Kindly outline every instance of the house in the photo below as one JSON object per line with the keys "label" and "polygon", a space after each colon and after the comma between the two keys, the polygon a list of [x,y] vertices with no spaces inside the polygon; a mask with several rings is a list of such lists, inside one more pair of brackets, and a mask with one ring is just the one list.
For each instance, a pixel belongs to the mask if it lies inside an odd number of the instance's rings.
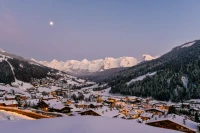
{"label": "house", "polygon": [[169,129],[176,130],[189,133],[195,133],[199,131],[199,124],[184,117],[173,114],[168,114],[170,115],[165,115],[161,117],[154,116],[153,118],[146,122],[147,125],[163,128]]}
{"label": "house", "polygon": [[161,108],[147,108],[149,109],[145,109],[145,112],[149,113],[153,113],[155,115],[164,115],[165,113],[165,111],[160,109]]}
{"label": "house", "polygon": [[78,108],[84,108],[85,106],[85,102],[84,101],[80,101],[77,103],[75,103],[75,106]]}
{"label": "house", "polygon": [[25,100],[26,100],[27,96],[26,98],[26,95],[19,94],[15,94],[16,99]]}
{"label": "house", "polygon": [[162,102],[159,102],[152,105],[153,108],[158,108],[164,110],[168,110],[170,105],[167,104]]}
{"label": "house", "polygon": [[43,100],[38,103],[38,108],[39,108],[46,111],[53,111],[63,113],[67,113],[71,112],[71,108],[72,109],[70,106],[66,106],[61,102],[57,100],[53,99],[49,100]]}
{"label": "house", "polygon": [[17,107],[18,106],[18,102],[15,100],[0,100],[0,106],[13,107]]}
{"label": "house", "polygon": [[132,110],[126,114],[127,118],[130,119],[135,119],[139,117],[139,113],[137,111],[133,110]]}
{"label": "house", "polygon": [[49,100],[56,99],[58,98],[51,96],[53,95],[48,95],[50,96],[44,96],[43,95],[42,100]]}
{"label": "house", "polygon": [[195,114],[199,112],[199,109],[197,108],[192,108],[188,111],[190,111],[190,114],[194,116]]}
{"label": "house", "polygon": [[80,112],[79,114],[82,115],[88,115],[97,116],[101,116],[101,115],[97,113],[97,112],[92,109],[88,109],[90,110],[85,110]]}
{"label": "house", "polygon": [[62,113],[70,113],[72,108],[68,106],[66,106],[62,103],[57,103],[59,104],[51,105],[53,106],[49,108],[51,109],[49,110]]}
{"label": "house", "polygon": [[38,108],[43,110],[47,111],[49,107],[48,103],[47,103],[42,100],[40,100],[37,105]]}
{"label": "house", "polygon": [[83,115],[87,115],[100,116],[110,117],[113,118],[119,115],[119,113],[120,115],[119,110],[114,109],[110,108],[104,106],[104,107],[96,109],[83,109],[79,114]]}
{"label": "house", "polygon": [[71,112],[80,112],[84,109],[80,108],[75,108],[77,107],[73,104],[70,104],[69,107],[71,108]]}
{"label": "house", "polygon": [[6,95],[5,98],[5,100],[15,100],[15,96],[11,95]]}
{"label": "house", "polygon": [[152,118],[154,114],[153,113],[149,113],[145,112],[141,114],[140,117],[143,121],[144,121],[148,120]]}

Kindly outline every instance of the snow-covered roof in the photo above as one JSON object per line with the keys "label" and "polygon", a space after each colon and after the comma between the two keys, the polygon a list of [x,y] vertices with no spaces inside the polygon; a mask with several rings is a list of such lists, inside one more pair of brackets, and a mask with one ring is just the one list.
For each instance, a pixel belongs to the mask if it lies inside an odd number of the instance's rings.
{"label": "snow-covered roof", "polygon": [[38,104],[39,100],[40,99],[29,99],[31,100],[27,100],[27,104],[30,106],[36,106]]}
{"label": "snow-covered roof", "polygon": [[109,117],[113,117],[119,115],[119,113],[120,115],[119,110],[114,109],[110,110],[111,109],[105,106],[101,107],[103,108],[91,109],[86,109],[88,110],[84,109],[80,112],[84,112],[90,110],[91,110],[95,112],[101,116]]}
{"label": "snow-covered roof", "polygon": [[45,102],[48,106],[49,104],[50,109],[51,108],[57,104],[61,104],[63,103],[55,99],[51,99],[53,100],[43,100],[43,102]]}
{"label": "snow-covered roof", "polygon": [[149,109],[145,109],[145,111],[154,110],[156,110],[164,113],[165,111],[159,108],[147,108]]}
{"label": "snow-covered roof", "polygon": [[128,111],[128,115],[138,115],[138,112],[137,112],[133,110],[129,112]]}
{"label": "snow-covered roof", "polygon": [[74,104],[69,105],[69,107],[73,109],[70,110],[73,112],[78,112],[84,110],[81,108],[76,108]]}
{"label": "snow-covered roof", "polygon": [[140,117],[144,117],[151,118],[153,115],[153,113],[149,113],[145,112],[141,114]]}
{"label": "snow-covered roof", "polygon": [[0,103],[4,103],[6,105],[18,104],[19,103],[15,100],[0,100]]}
{"label": "snow-covered roof", "polygon": [[6,98],[13,99],[15,98],[15,95],[5,95]]}
{"label": "snow-covered roof", "polygon": [[185,120],[185,125],[183,122],[184,118],[185,119],[184,117],[173,114],[170,114],[166,116],[167,117],[162,116],[159,118],[158,116],[154,116],[153,118],[146,122],[147,123],[149,123],[161,121],[168,120],[178,124],[179,125],[180,125],[194,131],[197,131],[198,129],[198,123],[195,122],[190,120],[189,119]]}
{"label": "snow-covered roof", "polygon": [[51,95],[47,96],[44,96],[41,98],[46,99],[54,99],[52,98],[56,99],[56,97],[54,97]]}
{"label": "snow-covered roof", "polygon": [[65,107],[63,103],[59,103],[54,105],[53,104],[52,108],[55,109],[61,110],[62,109],[66,107],[66,105]]}

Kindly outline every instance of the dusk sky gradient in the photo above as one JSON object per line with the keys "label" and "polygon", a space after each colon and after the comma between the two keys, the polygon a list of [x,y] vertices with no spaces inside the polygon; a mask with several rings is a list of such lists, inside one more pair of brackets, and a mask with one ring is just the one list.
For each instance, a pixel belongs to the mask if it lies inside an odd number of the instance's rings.
{"label": "dusk sky gradient", "polygon": [[[78,60],[86,59],[90,60],[108,57],[132,56],[137,58],[142,56],[144,54],[149,54],[153,56],[164,54],[174,47],[183,43],[197,39],[200,39],[200,0],[117,0],[0,0],[0,47],[9,53],[13,53],[24,57],[50,61],[54,59],[65,61],[73,59]],[[50,20],[54,22],[54,26],[49,25]]]}

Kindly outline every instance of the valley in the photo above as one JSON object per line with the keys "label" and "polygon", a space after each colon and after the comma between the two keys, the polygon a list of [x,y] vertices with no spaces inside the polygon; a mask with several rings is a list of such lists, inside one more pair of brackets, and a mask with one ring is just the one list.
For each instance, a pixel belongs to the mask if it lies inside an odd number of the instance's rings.
{"label": "valley", "polygon": [[[91,73],[90,76],[82,74],[82,78],[74,76],[69,73],[45,66],[35,61],[1,51],[0,60],[1,69],[0,99],[0,112],[4,112],[0,116],[0,120],[15,121],[20,121],[24,119],[33,120],[46,118],[48,119],[62,117],[64,121],[77,119],[90,121],[91,117],[96,121],[111,121],[115,120],[118,124],[122,119],[124,122],[132,120],[132,122],[148,129],[154,126],[155,130],[162,125],[162,133],[170,129],[181,131],[196,132],[199,128],[198,122],[200,122],[199,115],[200,106],[198,89],[194,85],[199,86],[197,81],[198,76],[193,74],[198,74],[199,45],[199,40],[184,44],[173,49],[168,53],[156,59],[144,61],[134,66],[126,68],[115,68],[97,72]],[[138,128],[137,131],[143,131],[143,128]],[[165,124],[169,120],[170,126]]]}

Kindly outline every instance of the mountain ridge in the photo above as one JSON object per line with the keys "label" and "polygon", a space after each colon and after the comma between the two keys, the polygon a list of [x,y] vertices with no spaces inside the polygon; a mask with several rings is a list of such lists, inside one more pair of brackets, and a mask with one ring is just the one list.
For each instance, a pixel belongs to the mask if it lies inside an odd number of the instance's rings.
{"label": "mountain ridge", "polygon": [[55,59],[50,62],[44,61],[36,61],[39,63],[45,66],[46,66],[63,71],[73,73],[73,71],[88,72],[100,72],[106,70],[115,68],[130,67],[134,66],[141,62],[145,61],[149,61],[157,58],[158,56],[153,57],[149,55],[145,54],[144,54],[141,59],[136,59],[135,57],[131,57],[125,56],[117,58],[109,57],[107,57],[103,59],[92,60],[90,61],[86,59],[81,60],[83,61],[71,60],[67,60],[66,62],[60,61],[59,61]]}

